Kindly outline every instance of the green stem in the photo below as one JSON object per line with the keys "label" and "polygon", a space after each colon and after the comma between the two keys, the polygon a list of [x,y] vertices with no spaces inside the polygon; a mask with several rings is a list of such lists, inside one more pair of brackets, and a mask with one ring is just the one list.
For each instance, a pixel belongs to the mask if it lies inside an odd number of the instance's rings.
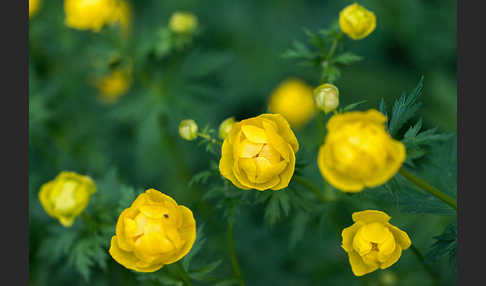
{"label": "green stem", "polygon": [[338,45],[340,38],[341,37],[335,37],[333,41],[330,49],[329,52],[326,57],[326,61],[330,62],[329,61],[331,60],[334,53]]}
{"label": "green stem", "polygon": [[210,135],[205,133],[201,133],[199,132],[197,133],[198,137],[199,137],[203,138],[209,141],[214,144],[219,145],[221,145],[221,142],[218,140],[214,138]]}
{"label": "green stem", "polygon": [[439,280],[437,275],[428,264],[425,263],[424,258],[420,251],[412,244],[410,247],[410,248],[417,258],[422,264],[423,265],[425,270],[434,282],[434,285],[438,285],[438,282]]}
{"label": "green stem", "polygon": [[190,286],[192,286],[192,282],[191,282],[188,274],[182,265],[182,264],[180,261],[176,263],[177,268],[180,274],[182,279],[183,279],[185,285]]}
{"label": "green stem", "polygon": [[232,267],[237,279],[239,280],[239,285],[241,286],[245,286],[242,276],[239,264],[236,255],[234,247],[233,233],[231,223],[229,219],[227,221],[227,229],[228,247],[232,264]]}
{"label": "green stem", "polygon": [[324,139],[324,119],[323,112],[319,110],[318,113],[318,119],[317,117],[318,123],[318,148],[323,143]]}
{"label": "green stem", "polygon": [[446,203],[452,207],[456,210],[457,210],[457,201],[448,195],[442,192],[436,188],[430,185],[424,181],[414,175],[403,168],[399,169],[399,173],[411,182],[429,193],[434,196]]}
{"label": "green stem", "polygon": [[314,193],[319,200],[324,203],[328,203],[328,200],[324,195],[318,188],[314,186],[302,177],[297,175],[293,175],[295,176],[293,177],[295,181],[309,190]]}

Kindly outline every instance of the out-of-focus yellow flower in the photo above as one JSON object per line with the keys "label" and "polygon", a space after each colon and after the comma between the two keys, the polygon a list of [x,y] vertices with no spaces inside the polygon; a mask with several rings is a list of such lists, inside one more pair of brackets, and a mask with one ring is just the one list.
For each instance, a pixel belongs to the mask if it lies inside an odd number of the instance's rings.
{"label": "out-of-focus yellow flower", "polygon": [[194,31],[197,27],[198,25],[198,20],[196,16],[194,14],[185,12],[175,12],[171,17],[170,19],[169,26],[172,31],[176,33],[190,33]]}
{"label": "out-of-focus yellow flower", "polygon": [[231,117],[226,119],[220,124],[219,129],[219,137],[224,140],[227,136],[236,122],[234,117]]}
{"label": "out-of-focus yellow flower", "polygon": [[219,164],[219,168],[221,175],[228,179],[237,187],[244,190],[253,189],[261,191],[269,189],[275,190],[279,190],[288,186],[294,172],[295,164],[295,154],[299,148],[298,142],[286,119],[281,114],[263,114],[256,117],[240,121],[233,126],[229,134],[225,139],[222,146],[222,156]]}
{"label": "out-of-focus yellow flower", "polygon": [[280,84],[271,95],[269,102],[269,108],[270,112],[280,114],[286,118],[293,128],[298,129],[310,120],[314,114],[315,110],[312,88],[299,79],[288,79]]}
{"label": "out-of-focus yellow flower", "polygon": [[72,172],[62,171],[55,179],[44,184],[40,187],[39,198],[41,203],[46,212],[52,217],[58,219],[63,226],[68,227],[72,225],[75,219],[87,206],[91,195],[96,192],[96,188],[95,184],[91,178]]}
{"label": "out-of-focus yellow flower", "polygon": [[66,25],[69,27],[80,30],[92,30],[96,32],[100,31],[104,25],[112,22],[115,19],[120,0],[64,0],[64,8],[66,16],[65,21]]}
{"label": "out-of-focus yellow flower", "polygon": [[324,144],[320,147],[318,157],[318,165],[321,173],[326,180],[336,188],[346,192],[359,192],[365,187],[375,187],[386,182],[398,171],[405,159],[406,153],[403,143],[395,140],[387,133],[385,127],[386,117],[377,110],[372,109],[365,112],[355,111],[335,115],[331,117],[327,124],[327,133]]}
{"label": "out-of-focus yellow flower", "polygon": [[354,3],[344,8],[340,13],[339,19],[339,23],[341,30],[351,38],[355,40],[359,40],[367,36],[375,29],[376,25],[376,18],[374,13],[368,10],[362,6],[356,3]]}
{"label": "out-of-focus yellow flower", "polygon": [[410,247],[411,241],[407,233],[392,225],[388,222],[391,218],[386,213],[375,210],[367,210],[353,213],[352,218],[355,224],[342,230],[342,248],[347,252],[350,264],[354,275],[361,276],[374,271],[379,268],[383,269],[387,268],[397,262],[401,255],[402,251]]}
{"label": "out-of-focus yellow flower", "polygon": [[120,214],[116,226],[116,235],[112,237],[109,252],[113,259],[125,267],[140,272],[154,272],[166,265],[178,261],[190,251],[196,238],[196,223],[192,212],[189,208],[177,204],[174,199],[154,189],[149,189],[137,197],[130,207],[126,209]]}
{"label": "out-of-focus yellow flower", "polygon": [[336,86],[332,84],[327,83],[321,85],[314,90],[314,97],[315,103],[317,107],[325,112],[326,114],[336,109],[339,105],[339,91]]}
{"label": "out-of-focus yellow flower", "polygon": [[132,13],[132,9],[130,5],[127,1],[124,1],[120,0],[113,14],[113,17],[110,22],[114,24],[120,23],[122,31],[125,36],[126,36],[130,33],[133,14]]}
{"label": "out-of-focus yellow flower", "polygon": [[191,141],[197,138],[198,136],[198,126],[196,122],[194,120],[190,119],[185,119],[180,122],[179,127],[179,136],[186,140]]}
{"label": "out-of-focus yellow flower", "polygon": [[40,0],[29,0],[29,18],[33,16],[39,11],[40,5]]}
{"label": "out-of-focus yellow flower", "polygon": [[103,102],[108,103],[114,103],[123,95],[128,91],[131,85],[132,78],[131,77],[131,69],[118,69],[113,71],[109,74],[100,78],[97,82],[96,86],[100,90],[101,94],[100,98]]}

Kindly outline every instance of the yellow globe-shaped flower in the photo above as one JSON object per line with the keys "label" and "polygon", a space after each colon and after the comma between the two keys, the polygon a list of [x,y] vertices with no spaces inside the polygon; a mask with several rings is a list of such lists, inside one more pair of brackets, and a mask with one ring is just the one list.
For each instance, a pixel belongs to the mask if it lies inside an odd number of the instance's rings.
{"label": "yellow globe-shaped flower", "polygon": [[311,119],[315,112],[315,109],[312,88],[302,81],[298,79],[288,79],[281,83],[272,94],[269,101],[269,108],[270,112],[283,115],[288,121],[293,128],[298,129],[300,128]]}
{"label": "yellow globe-shaped flower", "polygon": [[317,160],[320,172],[328,182],[338,189],[347,192],[360,192],[363,188],[379,186],[389,180],[398,171],[405,159],[406,151],[403,143],[395,140],[387,133],[385,127],[386,117],[377,110],[372,109],[365,112],[355,111],[335,115],[331,117],[327,124],[327,133],[324,144],[320,147]]}
{"label": "yellow globe-shaped flower", "polygon": [[341,30],[351,38],[357,40],[364,38],[374,31],[376,27],[376,18],[374,13],[368,10],[362,6],[356,3],[346,6],[340,13],[339,18],[339,23]]}
{"label": "yellow globe-shaped flower", "polygon": [[41,186],[39,194],[39,199],[46,212],[52,217],[56,218],[63,226],[68,227],[72,225],[75,219],[86,207],[92,194],[96,192],[96,188],[95,184],[91,178],[73,172],[63,171],[53,180],[46,183]]}
{"label": "yellow globe-shaped flower", "polygon": [[237,187],[244,190],[253,189],[261,191],[269,189],[275,190],[279,190],[288,186],[294,172],[295,164],[295,154],[299,148],[298,142],[286,119],[281,114],[262,114],[262,115],[241,121],[234,124],[229,134],[225,139],[222,146],[222,156],[219,165],[221,175],[228,179]]}
{"label": "yellow globe-shaped flower", "polygon": [[379,268],[384,269],[389,267],[398,261],[403,251],[410,247],[411,241],[407,233],[394,226],[389,223],[390,218],[386,213],[375,210],[367,210],[353,213],[352,218],[355,224],[342,230],[342,248],[347,252],[352,271],[357,276],[361,276],[374,271]]}
{"label": "yellow globe-shaped flower", "polygon": [[170,30],[176,33],[185,33],[187,34],[192,32],[197,28],[198,24],[198,20],[196,16],[194,14],[186,12],[175,12],[171,17],[169,21],[169,24]]}
{"label": "yellow globe-shaped flower", "polygon": [[173,263],[184,257],[191,249],[196,238],[196,223],[191,210],[184,206],[178,204],[170,197],[154,189],[148,189],[137,197],[130,207],[126,209],[120,214],[116,227],[116,235],[112,237],[109,252],[113,259],[125,267],[140,272],[155,272],[167,264]]}
{"label": "yellow globe-shaped flower", "polygon": [[104,25],[111,22],[115,18],[118,11],[118,0],[64,0],[64,8],[66,16],[65,23],[70,28],[81,30],[92,30],[96,32],[100,31]]}
{"label": "yellow globe-shaped flower", "polygon": [[127,69],[117,69],[102,77],[98,80],[96,85],[101,93],[100,99],[106,103],[114,103],[130,89],[132,80],[131,75],[131,70]]}

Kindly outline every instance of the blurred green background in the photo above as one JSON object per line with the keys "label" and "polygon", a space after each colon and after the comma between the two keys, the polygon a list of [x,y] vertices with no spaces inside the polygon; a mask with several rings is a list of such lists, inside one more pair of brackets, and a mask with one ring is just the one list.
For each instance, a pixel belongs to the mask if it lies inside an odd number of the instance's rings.
{"label": "blurred green background", "polygon": [[[106,270],[93,269],[90,282],[84,281],[64,256],[52,261],[42,250],[57,223],[44,212],[37,197],[40,184],[53,179],[62,169],[92,176],[97,182],[115,169],[122,183],[139,188],[155,188],[172,196],[180,203],[192,208],[199,225],[204,222],[206,241],[202,259],[223,258],[223,263],[218,271],[229,275],[231,268],[225,244],[225,224],[218,209],[201,199],[205,185],[188,187],[187,183],[192,175],[207,168],[211,157],[201,146],[178,138],[177,127],[181,119],[192,118],[202,127],[208,123],[214,129],[225,117],[234,116],[239,120],[265,112],[268,98],[272,90],[286,77],[300,77],[313,87],[319,83],[320,72],[281,58],[281,54],[296,40],[306,41],[303,27],[313,31],[328,27],[338,16],[339,11],[354,1],[255,1],[186,1],[131,1],[134,15],[133,36],[124,42],[105,30],[100,33],[74,30],[65,26],[62,1],[43,1],[39,13],[30,19],[29,106],[30,232],[30,272],[32,285],[145,285],[109,257]],[[427,128],[438,126],[441,131],[455,132],[457,119],[456,48],[456,1],[420,0],[397,1],[379,0],[361,0],[360,4],[375,12],[378,26],[371,35],[360,41],[345,40],[346,49],[364,57],[364,61],[342,69],[342,76],[337,82],[342,106],[361,100],[368,100],[357,109],[376,108],[383,97],[390,108],[395,98],[415,87],[421,75],[425,76],[421,115]],[[263,220],[263,205],[242,207],[234,228],[236,249],[246,285],[434,285],[410,249],[405,251],[400,261],[385,271],[378,271],[359,279],[353,276],[345,253],[340,247],[340,235],[331,224],[312,224],[298,242],[290,247],[290,230],[293,226],[285,217],[271,228]],[[193,46],[175,60],[156,60],[149,51],[158,41],[157,32],[167,24],[171,14],[179,10],[195,13],[202,29]],[[105,105],[96,98],[98,92],[89,82],[90,76],[102,73],[112,52],[132,56],[135,76],[131,90],[113,105]],[[433,241],[455,217],[402,213],[392,204],[380,207],[392,216],[392,223],[407,231],[417,248],[425,252]],[[311,163],[304,173],[316,182],[322,181],[315,162],[315,138],[316,122],[313,120],[295,134],[306,150],[298,154]],[[440,285],[455,285],[455,277],[445,259],[431,266],[440,274]],[[351,225],[351,212],[360,210],[344,203],[333,207],[342,227]],[[158,89],[151,89],[140,79],[147,76]],[[388,273],[396,279],[393,283],[386,280]]]}

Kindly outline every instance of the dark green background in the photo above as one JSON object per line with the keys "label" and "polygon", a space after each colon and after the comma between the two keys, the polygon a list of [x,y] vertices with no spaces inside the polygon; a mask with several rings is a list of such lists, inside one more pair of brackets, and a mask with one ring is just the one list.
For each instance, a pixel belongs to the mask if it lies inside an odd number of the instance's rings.
{"label": "dark green background", "polygon": [[[320,72],[279,57],[296,40],[305,41],[304,27],[313,31],[328,27],[338,16],[339,11],[353,1],[258,1],[254,0],[236,1],[131,1],[134,9],[134,34],[127,42],[121,46],[113,32],[104,30],[101,34],[70,29],[65,26],[62,1],[43,1],[40,12],[30,20],[29,107],[30,201],[30,268],[32,285],[88,285],[74,269],[61,261],[51,262],[40,254],[43,243],[50,235],[48,229],[58,224],[43,211],[36,195],[41,184],[52,179],[63,169],[90,175],[97,180],[116,168],[122,183],[142,189],[153,187],[168,194],[194,211],[198,224],[205,223],[206,244],[199,258],[203,260],[225,259],[217,273],[229,275],[231,270],[225,246],[224,225],[220,211],[200,199],[206,185],[188,188],[187,183],[193,174],[207,168],[211,156],[195,143],[184,141],[177,135],[177,125],[181,119],[194,118],[201,128],[208,123],[214,129],[226,117],[247,118],[265,112],[267,99],[274,87],[287,77],[300,77],[313,86],[318,84]],[[389,108],[402,91],[412,91],[421,75],[425,76],[421,115],[427,128],[438,126],[441,131],[455,132],[457,117],[456,50],[456,1],[420,0],[399,1],[376,0],[358,2],[376,13],[378,26],[371,35],[360,41],[345,40],[343,47],[364,57],[363,61],[341,70],[342,76],[336,83],[340,90],[342,106],[361,100],[368,100],[357,109],[377,108],[380,99],[384,98]],[[234,228],[236,248],[247,285],[387,285],[380,282],[384,271],[378,271],[358,280],[352,275],[346,254],[340,247],[340,236],[331,225],[312,225],[295,247],[289,248],[289,230],[291,226],[285,217],[270,229],[263,219],[264,205],[242,207]],[[198,16],[202,32],[196,39],[193,48],[174,59],[156,60],[146,50],[157,42],[157,30],[166,25],[171,14],[177,10],[191,11]],[[134,56],[135,80],[130,92],[114,105],[104,105],[96,99],[97,90],[88,83],[88,77],[105,71],[108,55],[114,50]],[[393,217],[392,223],[408,232],[417,248],[425,252],[433,242],[432,237],[440,234],[456,217],[400,213],[392,204],[380,207]],[[387,270],[398,277],[398,285],[433,285],[412,251],[406,250],[399,261]],[[311,162],[304,175],[319,183],[321,179],[315,161],[316,121],[295,133],[304,149],[299,155]],[[93,269],[90,285],[117,285],[121,275],[128,285],[136,285],[133,276],[109,258],[107,270]],[[431,266],[441,275],[441,285],[454,285],[455,277],[444,259]],[[351,225],[351,212],[361,210],[345,205],[338,207],[342,227]],[[139,80],[144,75],[163,91],[151,91]]]}

